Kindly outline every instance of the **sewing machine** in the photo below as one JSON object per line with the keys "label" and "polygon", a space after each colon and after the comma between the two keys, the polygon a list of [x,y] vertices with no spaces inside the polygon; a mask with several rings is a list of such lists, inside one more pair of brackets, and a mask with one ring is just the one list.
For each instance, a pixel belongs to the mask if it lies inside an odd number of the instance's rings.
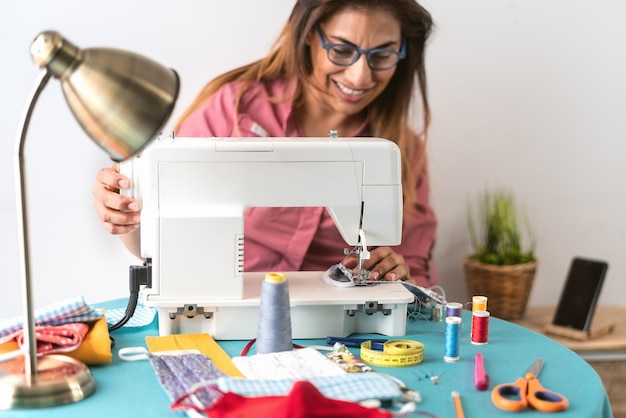
{"label": "sewing machine", "polygon": [[[367,253],[367,246],[397,245],[401,242],[402,216],[402,196],[399,149],[391,141],[374,138],[179,138],[161,136],[155,140],[138,157],[121,164],[121,172],[131,179],[130,194],[142,202],[141,255],[151,263],[151,281],[143,291],[145,304],[158,309],[160,335],[207,332],[217,339],[249,339],[256,337],[261,284],[265,273],[243,272],[243,211],[249,207],[326,207],[348,246],[353,246],[360,257]],[[324,272],[284,272],[289,282],[293,338],[322,338],[329,335],[346,336],[356,332],[405,335],[407,305],[415,298],[400,282],[344,288],[333,286],[323,280]]]}

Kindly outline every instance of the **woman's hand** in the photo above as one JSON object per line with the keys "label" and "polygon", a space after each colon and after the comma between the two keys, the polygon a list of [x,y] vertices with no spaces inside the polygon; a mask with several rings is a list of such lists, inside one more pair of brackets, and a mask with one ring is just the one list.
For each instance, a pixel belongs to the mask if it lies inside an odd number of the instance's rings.
{"label": "woman's hand", "polygon": [[[410,276],[410,271],[408,265],[406,264],[403,256],[395,252],[389,247],[378,247],[370,251],[370,258],[363,260],[363,269],[370,270],[370,280],[405,281],[413,282]],[[342,262],[346,268],[356,269],[358,265],[358,255],[352,254]]]}
{"label": "woman's hand", "polygon": [[99,171],[96,178],[97,182],[93,189],[94,203],[94,207],[98,215],[106,230],[115,235],[127,234],[137,229],[140,225],[140,205],[138,201],[133,198],[120,195],[120,190],[130,188],[130,183],[129,179],[119,173],[119,164],[115,163],[109,168],[104,168]]}

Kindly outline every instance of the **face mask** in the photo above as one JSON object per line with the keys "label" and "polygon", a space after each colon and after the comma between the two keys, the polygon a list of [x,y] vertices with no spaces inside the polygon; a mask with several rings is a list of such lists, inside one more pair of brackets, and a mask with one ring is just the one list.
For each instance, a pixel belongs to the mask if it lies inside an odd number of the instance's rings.
{"label": "face mask", "polygon": [[387,418],[392,417],[393,413],[374,408],[367,408],[357,403],[327,398],[322,395],[310,381],[296,381],[287,396],[272,396],[246,397],[231,392],[224,394],[209,408],[199,408],[182,400],[174,404],[173,408],[191,408],[207,414],[212,418],[245,418],[253,416],[257,418],[321,418],[325,417],[368,418]]}
{"label": "face mask", "polygon": [[227,376],[216,367],[209,357],[194,350],[184,350],[149,353],[144,348],[134,349],[120,349],[120,359],[130,361],[149,359],[160,384],[172,402],[184,397],[188,397],[188,394],[194,394],[193,400],[200,405],[212,405],[222,394],[216,390],[196,390],[200,387],[211,389],[218,378]]}
{"label": "face mask", "polygon": [[[229,417],[307,418],[330,417],[387,418],[395,414],[376,408],[366,407],[358,403],[365,400],[397,400],[404,395],[398,385],[387,377],[374,373],[347,373],[342,375],[313,377],[306,381],[291,379],[270,380],[234,378],[227,375],[217,368],[209,357],[194,350],[184,350],[160,352],[152,354],[141,348],[126,348],[120,350],[120,359],[125,360],[149,359],[161,385],[173,403],[171,408],[193,410],[207,414],[212,418],[219,417]],[[410,410],[414,411],[414,405],[412,401]],[[408,408],[401,408],[408,412]]]}
{"label": "face mask", "polygon": [[[219,377],[225,376],[206,355],[193,353],[195,354],[169,355],[150,355],[149,359],[155,371],[161,385],[168,394],[172,402],[195,390],[198,385],[209,385]],[[204,405],[211,405],[220,396],[219,392],[213,391],[196,391],[197,401]]]}

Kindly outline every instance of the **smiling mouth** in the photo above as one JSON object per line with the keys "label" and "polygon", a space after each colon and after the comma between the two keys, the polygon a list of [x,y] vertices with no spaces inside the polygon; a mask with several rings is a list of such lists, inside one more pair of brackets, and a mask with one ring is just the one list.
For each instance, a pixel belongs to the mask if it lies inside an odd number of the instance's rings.
{"label": "smiling mouth", "polygon": [[357,96],[361,95],[365,93],[365,90],[357,90],[351,89],[340,83],[336,81],[334,81],[336,85],[337,85],[341,92],[347,95],[353,96]]}

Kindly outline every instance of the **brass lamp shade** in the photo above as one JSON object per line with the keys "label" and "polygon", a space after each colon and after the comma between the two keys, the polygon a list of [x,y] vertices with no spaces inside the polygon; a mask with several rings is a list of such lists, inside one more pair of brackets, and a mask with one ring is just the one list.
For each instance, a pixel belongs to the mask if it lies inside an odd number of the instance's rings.
{"label": "brass lamp shade", "polygon": [[103,149],[116,161],[121,161],[133,156],[142,150],[159,132],[170,116],[179,92],[179,79],[175,71],[168,69],[145,57],[131,52],[105,48],[80,49],[52,30],[38,35],[32,43],[31,52],[33,59],[38,66],[46,68],[50,74],[60,80],[66,100],[76,119],[93,141]]}

